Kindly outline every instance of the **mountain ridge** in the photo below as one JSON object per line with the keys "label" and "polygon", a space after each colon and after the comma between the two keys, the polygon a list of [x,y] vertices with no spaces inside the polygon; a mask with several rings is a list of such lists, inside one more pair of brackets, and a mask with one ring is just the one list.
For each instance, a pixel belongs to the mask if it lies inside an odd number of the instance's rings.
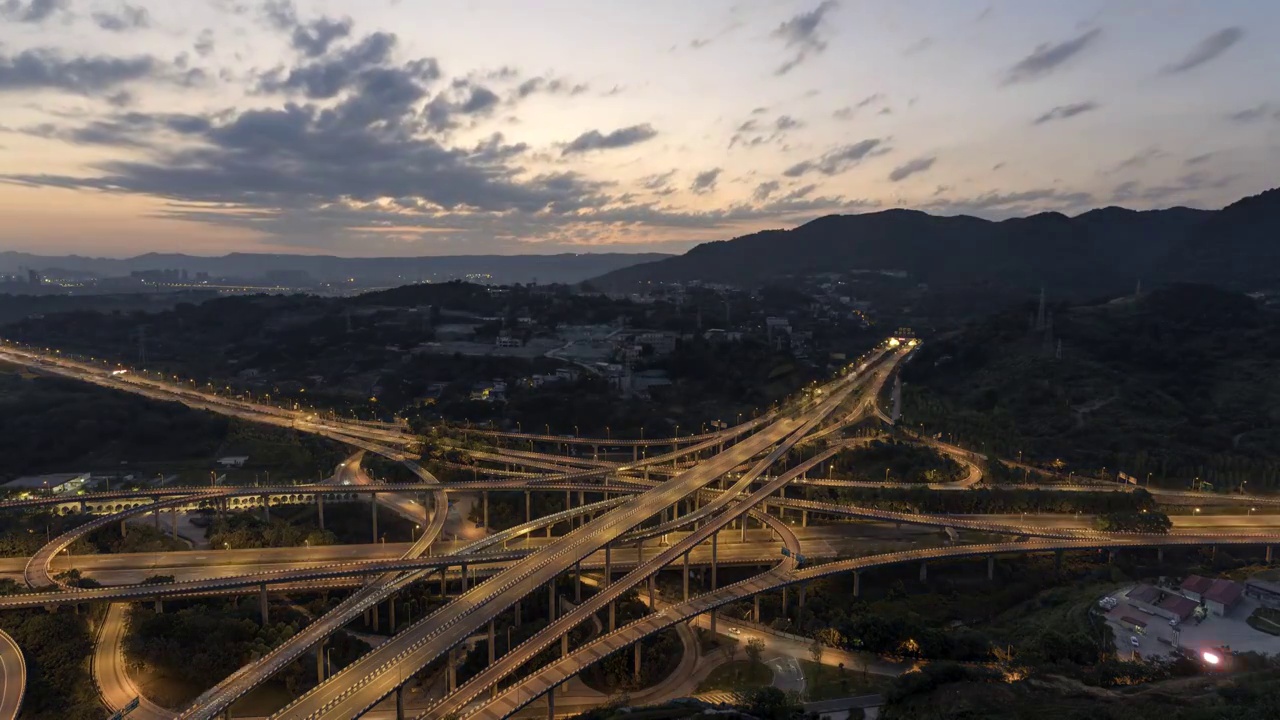
{"label": "mountain ridge", "polygon": [[1078,296],[1132,289],[1138,281],[1199,281],[1248,289],[1280,279],[1280,188],[1242,199],[1220,210],[1201,210],[1181,206],[1152,210],[1135,210],[1114,205],[1071,216],[1049,211],[995,222],[967,215],[939,216],[912,209],[892,209],[852,215],[827,215],[790,229],[772,229],[701,244],[680,255],[616,270],[590,281],[597,288],[618,291],[659,283],[698,281],[752,287],[788,277],[826,272],[873,271],[905,271],[914,281],[942,287],[981,285],[1023,290],[1049,285],[1064,293]]}

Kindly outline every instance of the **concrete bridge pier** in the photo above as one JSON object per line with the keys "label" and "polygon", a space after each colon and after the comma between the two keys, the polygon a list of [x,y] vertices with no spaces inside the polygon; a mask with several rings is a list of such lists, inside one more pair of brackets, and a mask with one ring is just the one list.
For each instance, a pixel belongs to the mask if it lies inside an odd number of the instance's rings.
{"label": "concrete bridge pier", "polygon": [[122,519],[120,523],[121,537],[126,539],[127,535],[127,525],[126,521]]}
{"label": "concrete bridge pier", "polygon": [[259,592],[261,619],[262,626],[266,626],[269,622],[269,608],[267,592],[267,585],[263,582],[259,587]]}
{"label": "concrete bridge pier", "polygon": [[461,582],[461,588],[460,590],[461,594],[465,594],[468,589],[468,567],[465,563],[460,566]]}
{"label": "concrete bridge pier", "polygon": [[447,654],[447,694],[450,695],[456,690],[456,648],[450,648]]}
{"label": "concrete bridge pier", "polygon": [[372,543],[378,543],[378,516],[377,493],[370,493],[371,519]]}
{"label": "concrete bridge pier", "polygon": [[634,679],[637,684],[639,684],[641,676],[641,642],[638,641],[633,644],[634,664]]}
{"label": "concrete bridge pier", "polygon": [[574,601],[576,605],[581,603],[582,580],[581,560],[574,563]]}
{"label": "concrete bridge pier", "polygon": [[269,505],[269,496],[264,495],[261,496],[263,517],[263,522],[269,524],[270,520]]}
{"label": "concrete bridge pier", "polygon": [[919,577],[919,582],[927,582],[927,576],[928,566],[927,562],[922,561],[920,566]]}
{"label": "concrete bridge pier", "polygon": [[158,596],[154,598],[154,610],[156,614],[163,614],[163,601],[161,597]]}
{"label": "concrete bridge pier", "polygon": [[689,602],[689,551],[685,550],[685,571],[684,575],[685,589],[685,598],[684,602]]}
{"label": "concrete bridge pier", "polygon": [[316,669],[317,685],[325,681],[325,646],[327,643],[327,637],[321,639],[320,643],[316,646]]}
{"label": "concrete bridge pier", "polygon": [[317,493],[316,495],[318,514],[318,520],[319,528],[322,532],[325,530],[324,511],[324,495]]}
{"label": "concrete bridge pier", "polygon": [[753,611],[752,620],[756,623],[760,623],[760,598],[759,594],[753,595]]}
{"label": "concrete bridge pier", "polygon": [[861,571],[853,571],[853,597],[860,597],[860,581]]}
{"label": "concrete bridge pier", "polygon": [[994,579],[995,560],[994,556],[989,556],[987,559],[987,577],[988,581],[993,581]]}
{"label": "concrete bridge pier", "polygon": [[[495,634],[495,622],[491,619],[488,624],[488,664],[491,668],[495,662],[496,656],[496,650],[495,645],[496,641]],[[491,686],[490,699],[496,698],[498,685],[496,683]]]}
{"label": "concrete bridge pier", "polygon": [[489,521],[489,491],[485,490],[482,494],[482,524],[487,534],[490,526]]}
{"label": "concrete bridge pier", "polygon": [[1267,545],[1265,549],[1265,560],[1269,565],[1272,561],[1273,553],[1273,546]]}
{"label": "concrete bridge pier", "polygon": [[403,685],[398,685],[395,694],[396,714],[396,720],[404,720]]}
{"label": "concrete bridge pier", "polygon": [[179,511],[175,506],[171,513],[171,532],[173,539],[177,540],[179,536],[177,527]]}
{"label": "concrete bridge pier", "polygon": [[553,687],[548,690],[547,697],[547,707],[548,705],[547,716],[548,720],[555,720],[555,688]]}
{"label": "concrete bridge pier", "polygon": [[388,630],[389,634],[395,634],[396,630],[396,601],[394,595],[387,600],[388,610],[388,618],[389,625]]}
{"label": "concrete bridge pier", "polygon": [[371,620],[372,618],[371,626],[372,630],[375,634],[379,632],[380,628],[380,605],[376,603],[371,606]]}
{"label": "concrete bridge pier", "polygon": [[447,596],[447,566],[440,569],[440,594],[442,599]]}

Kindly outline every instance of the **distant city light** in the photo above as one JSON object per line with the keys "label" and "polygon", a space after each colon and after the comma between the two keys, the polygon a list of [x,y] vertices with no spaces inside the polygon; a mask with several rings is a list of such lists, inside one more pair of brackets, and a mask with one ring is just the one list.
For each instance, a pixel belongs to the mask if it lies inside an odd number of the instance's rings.
{"label": "distant city light", "polygon": [[1220,657],[1216,654],[1212,652],[1206,651],[1201,654],[1205,662],[1211,665],[1216,665],[1220,663]]}

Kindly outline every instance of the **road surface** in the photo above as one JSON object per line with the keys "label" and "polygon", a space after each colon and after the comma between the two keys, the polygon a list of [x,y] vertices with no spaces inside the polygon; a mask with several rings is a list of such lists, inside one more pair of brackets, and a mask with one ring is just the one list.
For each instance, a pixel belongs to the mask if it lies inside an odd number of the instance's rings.
{"label": "road surface", "polygon": [[25,659],[21,650],[13,639],[6,633],[0,630],[0,720],[15,720],[19,714],[25,693],[26,675]]}

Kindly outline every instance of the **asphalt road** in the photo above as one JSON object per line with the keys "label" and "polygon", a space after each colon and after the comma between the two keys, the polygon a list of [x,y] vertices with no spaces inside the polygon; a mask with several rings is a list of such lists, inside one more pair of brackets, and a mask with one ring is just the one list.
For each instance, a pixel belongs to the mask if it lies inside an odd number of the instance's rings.
{"label": "asphalt road", "polygon": [[135,698],[139,698],[139,706],[128,714],[129,720],[170,720],[175,714],[154,704],[143,695],[126,671],[122,645],[127,627],[127,617],[128,603],[113,603],[109,607],[101,627],[93,659],[93,675],[103,701],[111,711],[118,711]]}
{"label": "asphalt road", "polygon": [[15,720],[19,713],[25,692],[26,674],[25,660],[19,647],[9,635],[0,630],[0,720]]}

